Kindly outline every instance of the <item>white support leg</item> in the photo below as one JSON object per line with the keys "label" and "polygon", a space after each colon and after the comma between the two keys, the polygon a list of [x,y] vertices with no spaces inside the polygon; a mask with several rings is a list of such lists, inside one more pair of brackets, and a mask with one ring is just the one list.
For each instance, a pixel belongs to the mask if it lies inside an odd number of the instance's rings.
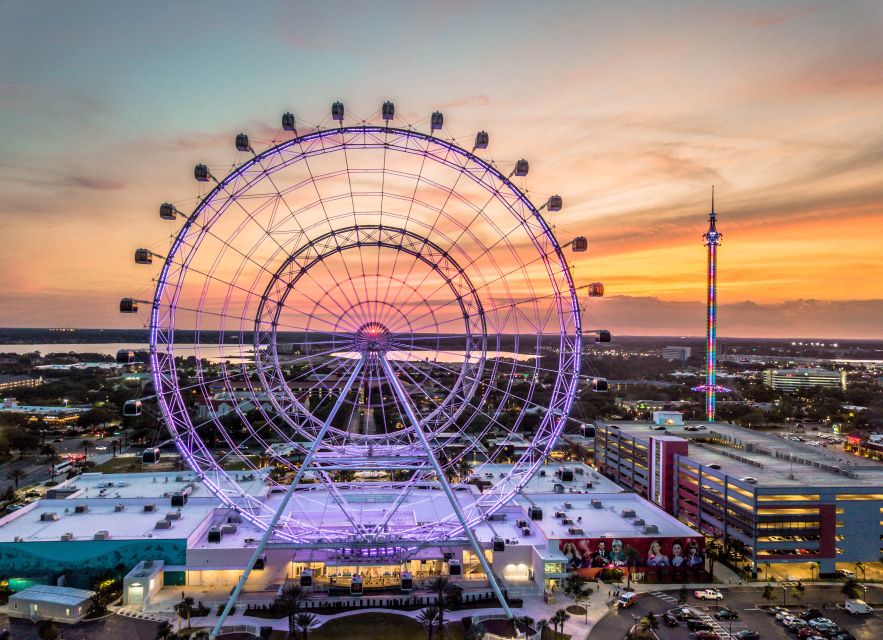
{"label": "white support leg", "polygon": [[474,533],[470,528],[460,505],[449,484],[441,466],[436,458],[413,410],[410,400],[401,385],[385,355],[379,354],[379,358],[388,381],[403,407],[421,444],[424,448],[441,485],[488,579],[492,589],[497,597],[508,618],[515,618],[514,613],[508,604],[487,561]]}
{"label": "white support leg", "polygon": [[305,471],[309,466],[332,421],[339,410],[346,396],[350,391],[364,364],[364,358],[360,358],[357,362],[333,406],[329,415],[323,424],[281,502],[261,538],[256,548],[217,622],[210,633],[210,639],[215,640],[219,634],[224,623],[242,591],[255,564],[262,554],[268,542],[281,515],[285,510]]}

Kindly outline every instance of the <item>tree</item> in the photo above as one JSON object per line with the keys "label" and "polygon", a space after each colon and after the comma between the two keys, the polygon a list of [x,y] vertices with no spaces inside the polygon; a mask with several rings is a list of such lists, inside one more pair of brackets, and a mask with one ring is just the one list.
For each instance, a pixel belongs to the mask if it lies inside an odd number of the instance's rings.
{"label": "tree", "polygon": [[773,596],[774,590],[771,584],[767,584],[764,588],[763,593],[763,597],[767,600],[769,605]]}
{"label": "tree", "polygon": [[652,611],[647,613],[646,619],[650,628],[654,630],[659,629],[659,622],[657,617]]}
{"label": "tree", "polygon": [[623,549],[623,553],[625,557],[628,574],[627,579],[627,588],[630,589],[632,570],[638,561],[640,554],[634,547],[627,545]]}
{"label": "tree", "polygon": [[861,596],[861,592],[858,586],[858,582],[853,578],[848,578],[845,582],[841,590],[843,594],[847,596],[847,598],[857,598]]}
{"label": "tree", "polygon": [[866,568],[863,562],[860,561],[855,563],[855,569],[861,573],[863,582],[865,580],[865,576]]}
{"label": "tree", "polygon": [[816,561],[810,563],[811,575],[811,579],[814,579],[813,575],[814,576],[820,575],[820,570],[821,566],[820,562]]}
{"label": "tree", "polygon": [[417,621],[426,629],[427,640],[432,640],[434,628],[439,618],[439,608],[432,605],[421,610],[417,617]]}
{"label": "tree", "polygon": [[289,631],[289,635],[293,637],[296,629],[296,616],[299,612],[300,608],[300,602],[303,598],[304,593],[302,588],[298,584],[292,583],[287,583],[282,589],[279,595],[274,602],[274,607],[282,613],[288,618]]}
{"label": "tree", "polygon": [[307,640],[308,632],[316,626],[318,621],[317,616],[311,613],[305,612],[296,614],[296,623],[299,630],[300,628],[302,635],[302,640]]}
{"label": "tree", "polygon": [[14,486],[15,490],[18,490],[20,481],[26,477],[27,473],[23,470],[19,468],[15,468],[7,473],[7,478],[14,481]]}
{"label": "tree", "polygon": [[429,585],[429,589],[436,594],[437,600],[438,618],[439,640],[444,640],[444,613],[449,604],[448,600],[449,594],[452,584],[449,578],[441,576],[434,579]]}
{"label": "tree", "polygon": [[186,620],[188,628],[191,628],[191,620],[193,607],[195,603],[194,599],[191,597],[183,597],[181,601],[174,606],[175,613],[181,618]]}
{"label": "tree", "polygon": [[766,576],[766,580],[769,581],[770,577],[770,574],[769,574],[771,566],[771,563],[767,561],[764,564]]}
{"label": "tree", "polygon": [[558,609],[552,619],[553,623],[557,625],[560,629],[559,633],[564,634],[564,625],[566,621],[570,619],[571,616],[563,609]]}
{"label": "tree", "polygon": [[79,443],[79,447],[83,450],[84,456],[88,457],[88,451],[91,446],[91,442],[85,439]]}
{"label": "tree", "polygon": [[794,587],[791,594],[795,600],[800,600],[805,591],[805,587],[802,582],[803,581],[798,581]]}

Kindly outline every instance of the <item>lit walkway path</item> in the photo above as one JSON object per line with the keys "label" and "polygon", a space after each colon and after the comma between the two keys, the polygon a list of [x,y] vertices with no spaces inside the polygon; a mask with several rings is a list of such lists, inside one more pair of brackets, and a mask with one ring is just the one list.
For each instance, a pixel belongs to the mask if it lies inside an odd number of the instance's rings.
{"label": "lit walkway path", "polygon": [[[584,640],[596,621],[608,612],[607,595],[606,591],[594,592],[588,606],[588,625],[585,616],[572,616],[565,624],[564,631],[576,640]],[[547,620],[553,616],[558,609],[565,609],[573,604],[572,600],[559,593],[555,604],[546,604],[541,597],[533,597],[525,598],[523,607],[515,609],[516,615],[532,617],[535,621],[543,619]],[[288,622],[286,618],[271,620],[235,613],[227,618],[225,626],[247,625],[254,626],[270,626],[275,630],[288,631]],[[329,620],[371,612],[380,612],[405,616],[415,619],[419,616],[421,610],[407,611],[373,608],[366,608],[330,615],[325,615],[310,611],[315,614],[319,625],[323,624]],[[468,609],[446,612],[445,617],[446,621],[457,621],[470,616],[494,614],[504,615],[502,608],[492,608]],[[191,620],[192,627],[210,627],[217,621],[217,614],[203,617],[196,617]]]}

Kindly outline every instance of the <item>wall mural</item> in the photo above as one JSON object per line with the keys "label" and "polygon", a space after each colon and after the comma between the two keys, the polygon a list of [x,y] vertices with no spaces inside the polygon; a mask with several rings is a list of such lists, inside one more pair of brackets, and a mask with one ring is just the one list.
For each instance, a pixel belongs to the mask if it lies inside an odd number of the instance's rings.
{"label": "wall mural", "polygon": [[691,569],[700,569],[704,567],[704,538],[592,538],[564,539],[559,541],[559,548],[566,557],[568,570],[615,567],[625,567],[628,563],[627,549],[632,548],[638,553],[632,565],[637,568],[650,568],[667,567]]}
{"label": "wall mural", "polygon": [[68,586],[88,583],[89,578],[108,571],[115,571],[120,564],[126,573],[141,560],[164,560],[166,564],[181,565],[186,564],[186,540],[153,540],[147,541],[115,540],[87,541],[0,543],[0,576],[19,577],[49,577],[54,579],[66,571],[70,571]]}

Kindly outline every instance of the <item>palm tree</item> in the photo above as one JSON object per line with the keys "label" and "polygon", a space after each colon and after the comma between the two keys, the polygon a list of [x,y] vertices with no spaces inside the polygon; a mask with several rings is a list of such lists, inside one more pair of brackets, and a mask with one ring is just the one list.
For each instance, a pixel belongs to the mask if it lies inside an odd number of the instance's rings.
{"label": "palm tree", "polygon": [[558,609],[552,619],[553,623],[554,623],[560,628],[560,632],[563,636],[564,630],[564,625],[566,621],[571,617],[564,609]]}
{"label": "palm tree", "polygon": [[769,572],[771,567],[771,563],[767,561],[767,562],[764,563],[766,576],[766,579],[768,582],[770,577]]}
{"label": "palm tree", "polygon": [[15,468],[7,473],[7,478],[14,481],[14,487],[17,492],[20,482],[27,474],[25,471],[19,468]]}
{"label": "palm tree", "polygon": [[627,589],[630,589],[632,570],[636,564],[639,558],[639,552],[633,547],[626,545],[623,549],[623,553],[625,557],[628,576],[627,577]]}
{"label": "palm tree", "polygon": [[811,579],[814,579],[814,575],[820,575],[820,566],[821,568],[820,562],[815,561],[810,563],[811,575]]}
{"label": "palm tree", "polygon": [[417,621],[426,628],[427,640],[432,640],[434,627],[439,618],[439,608],[434,606],[430,606],[421,610],[417,617]]}
{"label": "palm tree", "polygon": [[274,607],[288,618],[289,634],[290,638],[294,636],[296,626],[295,622],[295,618],[300,609],[300,602],[304,594],[302,589],[298,584],[292,583],[287,583],[282,589],[274,602]]}
{"label": "palm tree", "polygon": [[296,621],[297,627],[302,631],[302,640],[307,640],[309,630],[313,629],[317,624],[317,616],[311,613],[303,612],[296,615]]}
{"label": "palm tree", "polygon": [[444,640],[444,613],[448,605],[448,594],[451,588],[452,584],[449,578],[441,576],[431,581],[428,588],[437,595],[438,622],[439,634],[439,640]]}
{"label": "palm tree", "polygon": [[85,439],[80,442],[79,446],[83,450],[84,456],[88,457],[88,451],[91,445],[91,443],[87,440]]}
{"label": "palm tree", "polygon": [[549,626],[549,622],[545,619],[539,619],[536,624],[536,628],[539,633],[539,637],[542,639],[544,636],[545,631]]}
{"label": "palm tree", "polygon": [[183,619],[186,619],[188,628],[191,628],[191,623],[192,609],[195,602],[192,597],[184,597],[179,603],[175,605],[174,609],[177,615]]}
{"label": "palm tree", "polygon": [[865,579],[865,574],[866,568],[862,561],[861,563],[861,561],[855,563],[855,569],[861,573],[863,582]]}

